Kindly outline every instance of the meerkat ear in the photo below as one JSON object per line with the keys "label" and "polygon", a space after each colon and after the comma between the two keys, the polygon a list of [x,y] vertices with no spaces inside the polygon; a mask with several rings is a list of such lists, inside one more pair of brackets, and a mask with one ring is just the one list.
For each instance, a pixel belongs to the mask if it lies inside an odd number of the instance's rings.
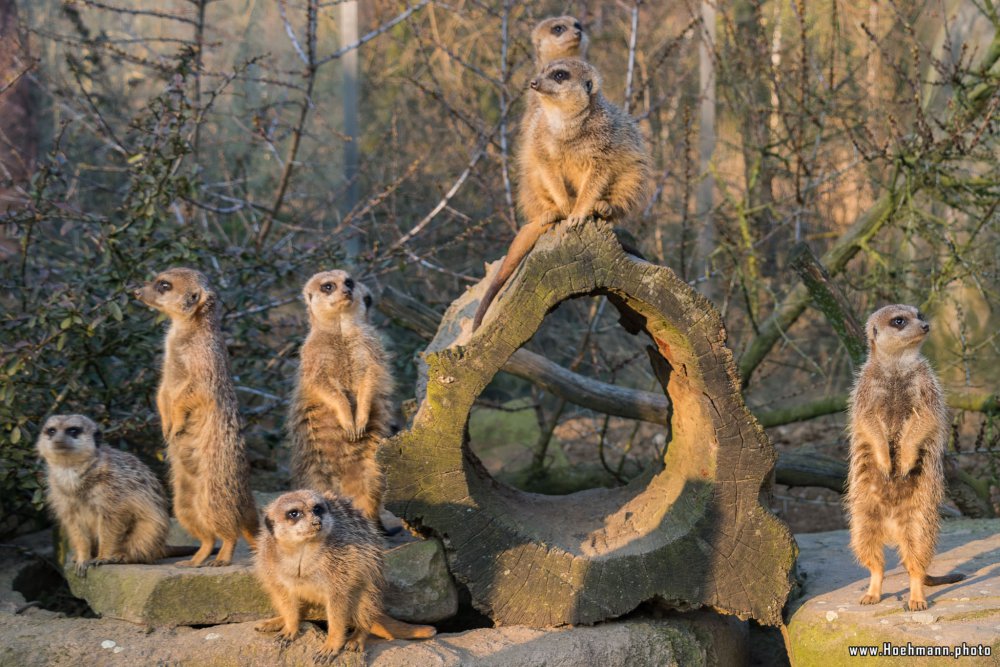
{"label": "meerkat ear", "polygon": [[265,527],[269,534],[274,535],[274,525],[272,520],[269,516],[265,516],[264,521]]}
{"label": "meerkat ear", "polygon": [[371,295],[370,294],[366,294],[363,299],[363,302],[366,308],[367,309],[371,307],[373,303],[373,299]]}
{"label": "meerkat ear", "polygon": [[191,311],[195,309],[199,303],[202,297],[202,290],[194,290],[187,293],[184,302],[184,310]]}
{"label": "meerkat ear", "polygon": [[99,447],[103,441],[103,435],[100,429],[96,429],[93,435],[95,446]]}
{"label": "meerkat ear", "polygon": [[591,80],[587,80],[585,83],[585,88],[587,93],[590,94],[592,93],[594,85],[594,82]]}

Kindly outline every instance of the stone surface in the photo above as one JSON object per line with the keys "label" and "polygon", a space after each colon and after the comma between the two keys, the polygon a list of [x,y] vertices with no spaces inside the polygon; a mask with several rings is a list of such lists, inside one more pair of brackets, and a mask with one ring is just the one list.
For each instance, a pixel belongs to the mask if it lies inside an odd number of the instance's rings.
{"label": "stone surface", "polygon": [[[232,566],[226,567],[181,568],[171,564],[180,559],[168,559],[154,565],[114,565],[91,568],[84,578],[78,577],[71,568],[67,568],[66,577],[74,595],[87,601],[98,615],[153,626],[206,625],[247,621],[273,615],[268,598],[255,579],[250,554],[245,543],[240,540]],[[386,608],[389,614],[401,620],[430,623],[451,617],[457,611],[457,589],[447,570],[441,545],[436,540],[418,541],[403,536],[395,544],[390,541],[386,556]],[[193,542],[174,522],[168,542],[177,546]]]}
{"label": "stone surface", "polygon": [[990,656],[939,657],[885,656],[879,658],[877,665],[911,665],[918,661],[921,666],[952,665],[1000,665],[1000,533],[1000,520],[950,520],[943,523],[937,555],[931,567],[931,574],[964,573],[967,578],[960,583],[925,589],[930,606],[927,611],[911,613],[903,608],[908,598],[908,577],[893,549],[888,549],[882,601],[878,605],[862,606],[858,602],[867,587],[868,571],[855,563],[848,546],[848,531],[796,535],[800,550],[798,569],[805,576],[802,596],[789,604],[789,630],[792,646],[792,665],[799,666],[852,664],[859,659],[849,656],[849,646],[876,646],[881,650],[886,641],[899,648],[969,646],[990,648]]}
{"label": "stone surface", "polygon": [[[541,630],[515,626],[444,635],[421,642],[372,640],[365,657],[344,653],[334,664],[378,667],[447,666],[479,667],[516,665],[522,667],[597,665],[604,667],[696,667],[700,665],[735,667],[745,664],[746,624],[708,614],[658,620],[642,618],[587,627]],[[271,638],[253,631],[251,622],[196,629],[183,627],[146,632],[138,626],[108,619],[48,619],[44,621],[0,612],[0,667],[23,667],[71,665],[118,666],[163,664],[207,667],[309,665],[325,634],[309,623],[302,635],[285,649]]]}

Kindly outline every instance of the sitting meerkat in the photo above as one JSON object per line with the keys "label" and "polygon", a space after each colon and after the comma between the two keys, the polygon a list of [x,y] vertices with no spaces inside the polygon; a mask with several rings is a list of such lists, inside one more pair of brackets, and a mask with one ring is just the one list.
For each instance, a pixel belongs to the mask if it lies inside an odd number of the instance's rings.
{"label": "sitting meerkat", "polygon": [[894,543],[910,578],[909,611],[927,609],[923,587],[960,581],[964,575],[933,577],[926,574],[934,554],[939,530],[938,508],[944,494],[943,455],[948,437],[948,413],[937,377],[919,350],[931,327],[920,312],[908,305],[889,305],[874,312],[865,324],[870,353],[858,376],[849,402],[850,464],[846,507],[850,522],[851,547],[859,562],[871,572],[870,584],[860,604],[877,604],[881,598],[884,564],[883,546]]}
{"label": "sitting meerkat", "polygon": [[77,576],[85,576],[89,567],[103,564],[134,563],[148,564],[163,558],[193,554],[193,548],[166,545],[169,523],[166,497],[162,485],[153,472],[134,455],[102,444],[102,433],[94,422],[83,415],[56,415],[46,421],[37,440],[37,449],[46,465],[46,493],[48,504],[68,536],[73,555]]}
{"label": "sitting meerkat", "polygon": [[313,604],[324,609],[328,627],[327,638],[316,657],[319,662],[331,659],[344,649],[363,652],[367,636],[371,634],[388,639],[433,637],[436,632],[432,626],[411,625],[391,618],[382,609],[383,565],[383,542],[376,525],[368,519],[347,499],[310,490],[288,492],[275,500],[264,510],[264,526],[258,538],[259,547],[255,557],[256,573],[279,615],[260,622],[254,628],[260,632],[279,632],[279,641],[288,642],[297,638],[304,604]]}
{"label": "sitting meerkat", "polygon": [[368,310],[372,303],[370,291],[341,269],[315,274],[307,282],[302,292],[310,318],[310,331],[301,349],[296,386],[292,396],[288,421],[294,483],[299,487],[327,491],[350,498],[366,517],[378,523],[385,478],[375,457],[382,440],[390,434],[393,379],[388,366],[388,358],[377,332],[368,320]]}
{"label": "sitting meerkat", "polygon": [[[163,434],[167,447],[175,513],[182,527],[200,541],[200,547],[191,560],[178,563],[183,566],[224,566],[230,564],[237,540],[241,532],[253,549],[258,525],[257,509],[249,486],[249,466],[241,433],[241,420],[220,322],[218,299],[200,272],[184,268],[174,268],[164,272],[135,292],[136,299],[170,317],[157,402]],[[205,562],[213,549],[216,537],[223,541],[215,560]]]}
{"label": "sitting meerkat", "polygon": [[530,83],[532,94],[521,135],[518,162],[519,183],[518,206],[528,222],[518,232],[496,276],[481,300],[473,321],[473,330],[477,329],[496,295],[533,247],[539,237],[561,219],[576,226],[592,215],[607,219],[622,218],[639,205],[645,194],[651,159],[635,120],[603,97],[598,70],[580,59],[562,59],[548,63]]}
{"label": "sitting meerkat", "polygon": [[545,19],[539,22],[532,31],[531,37],[535,58],[535,69],[539,70],[551,61],[568,58],[586,58],[589,41],[580,21],[573,16],[560,16]]}

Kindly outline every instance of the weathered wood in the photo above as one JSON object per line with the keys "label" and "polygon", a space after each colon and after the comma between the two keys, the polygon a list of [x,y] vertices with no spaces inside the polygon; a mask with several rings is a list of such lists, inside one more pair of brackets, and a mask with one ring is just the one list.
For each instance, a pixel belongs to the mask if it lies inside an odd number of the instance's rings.
{"label": "weathered wood", "polygon": [[[786,526],[762,506],[760,500],[776,456],[762,429],[745,407],[721,319],[712,306],[669,270],[625,255],[605,223],[590,222],[574,229],[563,224],[543,236],[491,308],[477,334],[470,335],[471,318],[490,275],[452,305],[423,357],[418,385],[419,406],[411,428],[388,441],[383,449],[388,484],[387,505],[413,528],[442,537],[452,573],[467,586],[474,605],[498,623],[548,626],[596,622],[624,614],[653,598],[680,609],[708,607],[771,624],[780,624],[796,550]],[[667,389],[673,409],[670,442],[662,463],[619,489],[591,489],[562,497],[523,493],[493,480],[465,441],[469,414],[474,401],[518,349],[537,331],[546,313],[569,298],[596,294],[612,295],[671,368]]]}
{"label": "weathered wood", "polygon": [[822,487],[841,493],[846,493],[846,487],[848,466],[845,461],[813,452],[785,452],[779,455],[776,467],[776,482],[790,487]]}

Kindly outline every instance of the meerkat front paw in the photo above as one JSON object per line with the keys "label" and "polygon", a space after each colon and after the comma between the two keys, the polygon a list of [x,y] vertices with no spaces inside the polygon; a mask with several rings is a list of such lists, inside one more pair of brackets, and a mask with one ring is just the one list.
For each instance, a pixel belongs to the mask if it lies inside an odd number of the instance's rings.
{"label": "meerkat front paw", "polygon": [[606,219],[613,217],[614,209],[606,200],[599,200],[594,207],[594,215],[601,218]]}
{"label": "meerkat front paw", "polygon": [[926,600],[920,599],[910,599],[907,605],[907,610],[912,612],[915,611],[922,611],[928,609],[928,604]]}
{"label": "meerkat front paw", "polygon": [[347,640],[344,646],[344,650],[352,652],[364,652],[365,650],[366,633],[356,630]]}
{"label": "meerkat front paw", "polygon": [[88,570],[91,564],[91,561],[79,561],[75,563],[74,567],[74,571],[77,576],[81,578],[86,578]]}
{"label": "meerkat front paw", "polygon": [[263,620],[254,625],[254,630],[258,632],[267,633],[279,631],[284,625],[282,617],[278,616],[272,618]]}
{"label": "meerkat front paw", "polygon": [[866,594],[860,599],[859,603],[863,605],[869,605],[878,604],[880,601],[880,597],[872,594]]}
{"label": "meerkat front paw", "polygon": [[571,227],[576,227],[582,225],[589,217],[589,215],[571,215],[566,218],[567,224]]}

